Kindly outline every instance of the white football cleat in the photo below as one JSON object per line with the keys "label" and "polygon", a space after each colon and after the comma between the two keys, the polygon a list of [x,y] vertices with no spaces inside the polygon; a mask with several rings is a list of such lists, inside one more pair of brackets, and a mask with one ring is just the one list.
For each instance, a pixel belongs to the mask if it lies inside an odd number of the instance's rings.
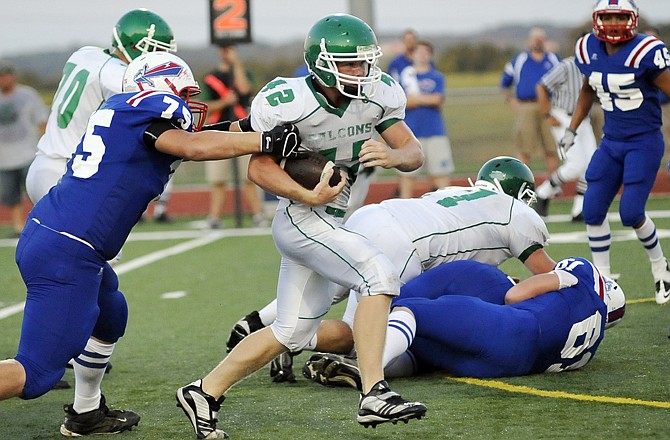
{"label": "white football cleat", "polygon": [[670,301],[670,267],[666,258],[664,258],[656,262],[652,262],[652,273],[655,283],[655,299],[657,304],[664,304]]}

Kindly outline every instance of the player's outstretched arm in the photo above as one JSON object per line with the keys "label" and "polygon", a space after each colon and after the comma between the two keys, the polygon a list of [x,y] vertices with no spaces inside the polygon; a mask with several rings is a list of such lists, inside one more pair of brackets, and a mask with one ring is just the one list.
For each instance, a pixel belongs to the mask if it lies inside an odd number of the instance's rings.
{"label": "player's outstretched arm", "polygon": [[505,296],[505,304],[514,304],[537,296],[549,292],[558,290],[560,286],[559,276],[552,272],[543,274],[535,275],[523,281],[509,289]]}
{"label": "player's outstretched arm", "polygon": [[191,160],[198,161],[224,159],[249,154],[260,152],[261,134],[253,132],[245,133],[236,133],[216,131],[204,131],[193,133],[178,129],[164,131],[155,141],[155,147],[158,151]]}

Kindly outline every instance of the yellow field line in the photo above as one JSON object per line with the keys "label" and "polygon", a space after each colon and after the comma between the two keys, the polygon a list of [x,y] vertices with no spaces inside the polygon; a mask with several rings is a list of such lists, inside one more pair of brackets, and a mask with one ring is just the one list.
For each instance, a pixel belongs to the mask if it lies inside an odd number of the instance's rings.
{"label": "yellow field line", "polygon": [[640,298],[642,299],[638,299],[626,300],[626,304],[635,304],[649,302],[655,302],[655,298]]}
{"label": "yellow field line", "polygon": [[604,403],[647,406],[661,408],[670,408],[670,402],[658,401],[648,401],[630,398],[601,396],[569,393],[560,391],[550,391],[542,390],[525,386],[518,386],[509,384],[496,380],[487,380],[472,378],[447,377],[447,379],[472,385],[482,386],[501,390],[509,392],[519,393],[552,398],[560,398],[584,401],[590,401]]}

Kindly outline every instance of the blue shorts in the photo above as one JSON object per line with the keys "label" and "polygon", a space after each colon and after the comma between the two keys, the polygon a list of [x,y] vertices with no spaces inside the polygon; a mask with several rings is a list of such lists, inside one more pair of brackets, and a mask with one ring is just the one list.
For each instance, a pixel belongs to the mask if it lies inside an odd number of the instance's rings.
{"label": "blue shorts", "polygon": [[79,355],[92,335],[108,342],[115,342],[124,333],[127,320],[127,305],[124,297],[118,290],[118,278],[102,256],[87,245],[38,224],[31,219],[27,223],[17,245],[16,261],[27,288],[27,296],[17,359],[26,369],[26,383],[22,398],[34,398],[47,392],[62,376],[69,360]]}

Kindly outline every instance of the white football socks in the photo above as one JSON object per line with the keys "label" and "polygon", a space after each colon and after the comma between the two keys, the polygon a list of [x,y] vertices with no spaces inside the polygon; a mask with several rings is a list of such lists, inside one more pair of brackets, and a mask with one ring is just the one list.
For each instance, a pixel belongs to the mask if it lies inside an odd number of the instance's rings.
{"label": "white football socks", "polygon": [[115,346],[115,344],[105,344],[90,338],[83,352],[75,359],[73,364],[75,379],[75,394],[73,408],[79,414],[99,408],[101,394],[100,385],[104,376],[106,368]]}
{"label": "white football socks", "polygon": [[416,331],[416,322],[414,316],[409,312],[402,310],[395,310],[390,313],[388,323],[386,339],[382,363],[382,367],[386,367],[392,360],[405,352],[411,344],[414,338]]}

